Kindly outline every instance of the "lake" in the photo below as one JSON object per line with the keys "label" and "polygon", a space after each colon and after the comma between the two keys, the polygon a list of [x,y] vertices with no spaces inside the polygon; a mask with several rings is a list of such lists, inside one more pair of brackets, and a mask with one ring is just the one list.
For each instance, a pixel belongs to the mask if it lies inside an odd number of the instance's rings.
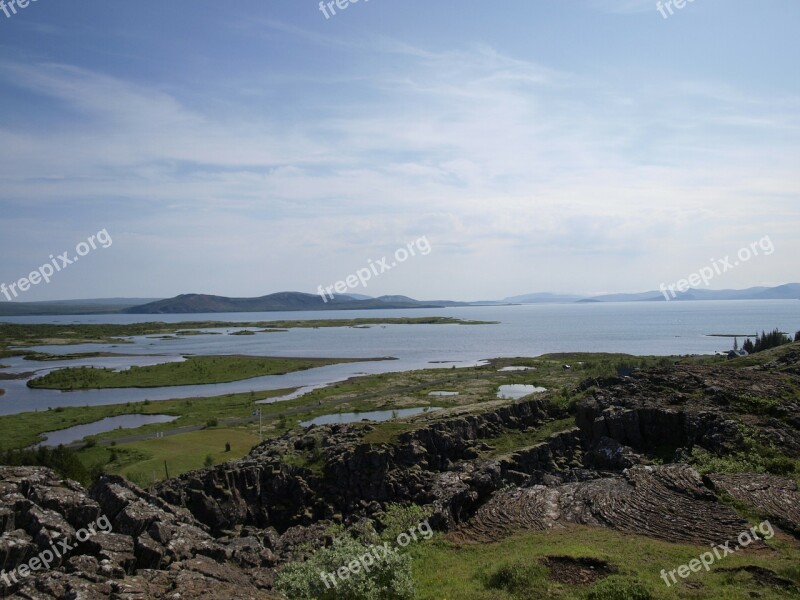
{"label": "lake", "polygon": [[166,415],[152,415],[132,414],[105,418],[94,422],[50,432],[44,434],[46,439],[37,445],[56,447],[61,444],[68,444],[82,440],[86,436],[107,432],[119,428],[128,429],[150,424],[167,423],[175,420],[179,417]]}
{"label": "lake", "polygon": [[52,353],[101,351],[120,352],[137,356],[40,363],[14,358],[1,361],[11,367],[2,372],[44,371],[64,366],[87,364],[116,368],[181,359],[182,354],[246,354],[268,356],[365,357],[394,356],[399,360],[335,365],[278,376],[271,376],[224,384],[143,389],[119,389],[66,392],[28,389],[24,380],[0,381],[7,393],[0,398],[0,415],[55,407],[106,404],[217,395],[238,392],[326,385],[356,375],[425,368],[445,368],[471,366],[486,358],[532,356],[553,352],[618,352],[657,355],[711,354],[731,348],[733,339],[708,336],[712,334],[748,334],[777,328],[793,333],[800,328],[800,303],[796,300],[602,303],[469,307],[410,310],[285,312],[176,315],[105,315],[46,317],[5,317],[3,321],[21,323],[127,323],[153,321],[173,322],[210,320],[240,322],[245,321],[442,316],[500,322],[492,325],[394,325],[348,328],[293,329],[285,332],[241,336],[229,335],[237,329],[217,329],[223,335],[199,335],[167,340],[136,336],[129,345],[90,344],[75,346],[43,346],[35,349]]}

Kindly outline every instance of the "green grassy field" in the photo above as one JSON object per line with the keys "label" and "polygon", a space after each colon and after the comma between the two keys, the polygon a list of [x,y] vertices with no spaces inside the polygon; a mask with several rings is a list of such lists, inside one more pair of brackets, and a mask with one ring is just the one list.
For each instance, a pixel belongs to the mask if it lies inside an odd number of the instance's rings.
{"label": "green grassy field", "polygon": [[[692,573],[685,579],[677,578],[679,583],[668,588],[660,574],[662,569],[669,571],[689,562],[708,550],[707,546],[670,543],[598,527],[575,526],[564,529],[520,533],[495,543],[459,545],[439,536],[412,548],[414,574],[419,584],[419,600],[524,600],[531,599],[588,600],[671,600],[676,599],[716,600],[720,599],[741,600],[759,598],[763,600],[797,598],[799,593],[761,585],[753,574],[735,569],[750,565],[771,569],[788,580],[800,585],[800,550],[796,541],[774,537],[769,543],[771,549],[743,551],[718,561],[709,572]],[[613,578],[624,587],[638,583],[646,595],[634,595],[631,591],[613,594],[602,581],[581,583],[581,579],[557,568],[551,573],[539,562],[547,556],[601,559],[617,571]]]}
{"label": "green grassy field", "polygon": [[43,440],[40,434],[96,421],[108,417],[130,414],[165,414],[180,417],[172,423],[149,425],[132,430],[116,430],[94,437],[105,439],[112,439],[131,434],[152,433],[190,425],[204,425],[212,419],[222,420],[229,418],[250,418],[257,401],[290,393],[292,389],[276,390],[225,395],[221,396],[96,406],[74,407],[65,407],[39,412],[29,412],[0,416],[0,430],[4,432],[0,439],[0,450],[22,448]]}
{"label": "green grassy field", "polygon": [[[96,446],[83,449],[77,456],[89,468],[100,463],[106,472],[122,475],[137,484],[146,487],[165,478],[165,460],[170,477],[208,466],[207,457],[211,457],[211,464],[217,464],[242,458],[259,442],[259,435],[245,428],[220,427],[112,446]],[[226,442],[230,444],[231,451],[225,452]]]}
{"label": "green grassy field", "polygon": [[278,358],[247,356],[188,356],[184,362],[173,362],[141,367],[133,366],[126,370],[116,371],[112,369],[88,367],[71,367],[57,370],[29,381],[27,387],[65,390],[117,388],[142,388],[224,383],[271,375],[279,375],[328,365],[366,360],[382,360],[377,359]]}

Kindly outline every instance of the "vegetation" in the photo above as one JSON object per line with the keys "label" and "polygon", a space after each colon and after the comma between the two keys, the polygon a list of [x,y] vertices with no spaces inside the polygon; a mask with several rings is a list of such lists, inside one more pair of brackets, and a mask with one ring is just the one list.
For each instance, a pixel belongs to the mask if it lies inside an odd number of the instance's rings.
{"label": "vegetation", "polygon": [[[773,348],[793,342],[791,338],[777,329],[769,333],[762,332],[760,336],[756,338],[754,342],[748,338],[741,347],[750,354],[761,352]],[[798,341],[798,337],[796,334],[795,341]]]}
{"label": "vegetation", "polygon": [[345,567],[363,555],[372,553],[374,547],[347,534],[336,536],[332,545],[318,550],[306,562],[296,562],[288,564],[276,578],[276,589],[294,600],[410,600],[415,597],[415,587],[411,573],[411,560],[408,554],[389,552],[379,560],[375,560],[373,565],[367,572],[363,569],[342,580],[336,575],[336,586],[328,580],[327,587],[321,577],[321,573],[334,574],[340,567]]}
{"label": "vegetation", "polygon": [[66,390],[116,388],[140,388],[223,383],[270,375],[277,375],[345,362],[355,362],[360,359],[275,358],[246,356],[188,356],[184,362],[173,362],[141,367],[133,366],[123,372],[105,368],[83,367],[71,367],[51,372],[44,376],[28,381],[27,387]]}
{"label": "vegetation", "polygon": [[396,503],[391,503],[387,505],[385,513],[378,519],[382,530],[379,537],[383,541],[394,542],[400,533],[406,532],[422,523],[430,516],[431,512],[430,508],[420,506],[413,504],[406,506]]}
{"label": "vegetation", "polygon": [[535,428],[530,428],[526,431],[513,430],[503,433],[496,437],[482,439],[481,441],[493,447],[487,456],[496,457],[546,441],[552,435],[575,427],[575,421],[573,417],[569,417],[552,421]]}
{"label": "vegetation", "polygon": [[[757,597],[763,600],[779,600],[797,596],[778,587],[766,587],[745,571],[734,576],[727,570],[752,565],[775,571],[781,576],[797,581],[800,550],[793,544],[781,544],[777,551],[765,553],[739,553],[725,558],[709,572],[696,573],[668,588],[660,576],[661,569],[672,569],[687,563],[707,550],[708,546],[672,543],[600,527],[573,526],[562,529],[523,532],[493,543],[471,544],[456,543],[439,534],[432,541],[415,545],[410,549],[419,600],[526,600],[530,598],[545,598],[553,600],[641,600],[650,598],[660,600],[716,600],[720,598],[746,600]],[[618,572],[593,582],[576,580],[565,584],[555,568],[549,572],[539,566],[551,556],[596,559],[607,563]]]}
{"label": "vegetation", "polygon": [[655,597],[646,586],[637,580],[633,580],[619,576],[611,576],[600,581],[587,595],[587,600],[651,600]]}
{"label": "vegetation", "polygon": [[[77,456],[90,473],[104,472],[122,475],[144,488],[165,478],[165,461],[171,478],[191,470],[242,458],[259,442],[258,434],[240,427],[197,431],[110,446],[96,446],[78,451]],[[226,451],[226,443],[230,443],[230,450]]]}
{"label": "vegetation", "polygon": [[252,419],[252,412],[257,406],[262,407],[262,412],[266,415],[273,411],[281,410],[280,405],[286,407],[286,402],[279,405],[257,405],[258,401],[291,393],[293,388],[267,391],[230,394],[221,396],[133,403],[77,407],[61,407],[51,410],[0,416],[0,451],[8,449],[21,448],[40,442],[44,439],[41,434],[74,426],[94,422],[104,418],[130,414],[164,414],[179,417],[176,421],[166,424],[155,424],[127,430],[118,429],[90,438],[96,440],[120,438],[132,434],[147,434],[191,425],[206,425],[209,420],[214,418],[224,422],[236,419],[241,421]]}
{"label": "vegetation", "polygon": [[536,598],[546,586],[548,571],[545,566],[537,562],[519,562],[503,565],[486,578],[485,586],[489,589],[500,590],[510,593],[513,597],[528,598]]}
{"label": "vegetation", "polygon": [[26,351],[9,350],[1,351],[4,346],[30,346],[48,344],[118,343],[125,343],[125,337],[168,334],[191,335],[201,333],[218,333],[213,331],[201,332],[196,331],[225,328],[256,328],[271,330],[295,328],[350,327],[364,325],[459,324],[466,325],[488,324],[492,322],[464,320],[448,317],[403,317],[401,318],[365,318],[343,319],[293,320],[242,322],[208,321],[194,321],[175,323],[153,322],[125,324],[36,324],[0,323],[0,357],[5,356],[25,355]]}
{"label": "vegetation", "polygon": [[0,464],[11,466],[39,466],[51,468],[58,473],[61,477],[75,480],[85,485],[91,484],[92,474],[80,460],[75,452],[63,446],[52,448],[44,446],[34,448],[15,450],[10,450],[0,453]]}

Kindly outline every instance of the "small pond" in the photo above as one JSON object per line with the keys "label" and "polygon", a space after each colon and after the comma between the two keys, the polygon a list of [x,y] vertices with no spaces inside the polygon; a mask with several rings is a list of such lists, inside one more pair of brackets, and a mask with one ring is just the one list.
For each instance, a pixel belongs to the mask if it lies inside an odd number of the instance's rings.
{"label": "small pond", "polygon": [[546,388],[534,385],[516,384],[511,384],[507,385],[501,385],[498,390],[497,397],[504,399],[514,399],[521,398],[530,394],[546,392]]}

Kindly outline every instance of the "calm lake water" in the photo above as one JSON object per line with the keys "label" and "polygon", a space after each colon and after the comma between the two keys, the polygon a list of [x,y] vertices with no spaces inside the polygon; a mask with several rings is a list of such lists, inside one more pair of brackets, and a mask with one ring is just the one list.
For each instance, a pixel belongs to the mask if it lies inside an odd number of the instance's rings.
{"label": "calm lake water", "polygon": [[521,384],[511,384],[507,385],[502,385],[498,387],[497,397],[503,399],[517,399],[535,393],[542,393],[547,391],[547,389],[540,386]]}
{"label": "calm lake water", "polygon": [[182,354],[246,354],[267,356],[368,357],[393,356],[399,360],[335,365],[279,376],[270,376],[226,384],[140,389],[96,390],[69,392],[27,389],[24,380],[0,381],[7,393],[0,398],[0,415],[55,407],[104,404],[217,395],[229,393],[323,385],[360,374],[427,368],[444,368],[470,366],[485,358],[535,356],[551,352],[618,352],[655,355],[688,354],[708,354],[729,349],[733,340],[708,334],[751,334],[776,327],[792,333],[800,329],[800,300],[771,301],[667,302],[562,304],[406,310],[290,312],[177,315],[105,315],[49,317],[6,317],[2,321],[22,323],[127,323],[151,321],[176,322],[210,320],[239,322],[250,321],[442,316],[499,322],[492,325],[397,325],[350,328],[295,329],[285,332],[243,336],[229,335],[238,329],[217,329],[222,335],[188,336],[176,339],[132,338],[133,343],[116,345],[44,346],[35,349],[53,353],[102,351],[121,352],[138,356],[41,363],[19,359],[2,359],[10,368],[2,372],[47,371],[58,367],[86,364],[119,368],[181,359]]}
{"label": "calm lake water", "polygon": [[179,417],[166,415],[150,415],[132,414],[105,418],[92,423],[72,427],[45,434],[46,439],[38,445],[49,446],[57,446],[61,444],[68,444],[81,440],[86,436],[111,431],[117,428],[136,428],[144,425],[171,422]]}

